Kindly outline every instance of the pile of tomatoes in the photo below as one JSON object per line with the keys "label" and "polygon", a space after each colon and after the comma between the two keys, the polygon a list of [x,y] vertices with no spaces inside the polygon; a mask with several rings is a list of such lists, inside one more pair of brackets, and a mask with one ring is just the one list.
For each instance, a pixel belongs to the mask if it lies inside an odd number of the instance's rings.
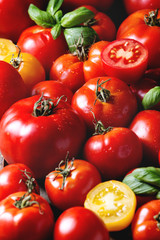
{"label": "pile of tomatoes", "polygon": [[0,99],[1,103],[0,114],[0,240],[29,240],[107,240],[111,239],[156,240],[160,238],[160,121],[160,2],[156,0],[124,0],[120,1],[116,0],[101,1],[91,0],[23,0],[1,0],[0,5]]}

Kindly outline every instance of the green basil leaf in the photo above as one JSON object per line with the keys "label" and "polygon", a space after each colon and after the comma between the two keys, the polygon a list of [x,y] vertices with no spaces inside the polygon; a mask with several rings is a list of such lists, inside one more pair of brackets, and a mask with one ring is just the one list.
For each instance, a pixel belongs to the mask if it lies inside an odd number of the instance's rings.
{"label": "green basil leaf", "polygon": [[160,191],[156,194],[156,198],[159,199],[160,199]]}
{"label": "green basil leaf", "polygon": [[61,10],[59,10],[55,13],[55,17],[56,23],[60,23],[61,21],[61,17],[62,19],[63,14]]}
{"label": "green basil leaf", "polygon": [[54,15],[60,8],[63,2],[63,0],[50,0],[47,6],[47,7],[46,11],[52,15],[53,17]]}
{"label": "green basil leaf", "polygon": [[71,12],[66,13],[63,17],[62,16],[61,23],[62,27],[66,28],[70,28],[81,24],[82,23],[87,21],[88,20],[93,18],[94,17],[94,13],[88,9],[84,7],[81,7]]}
{"label": "green basil leaf", "polygon": [[28,13],[30,17],[36,24],[45,28],[49,28],[54,26],[55,22],[54,18],[48,13],[45,11],[39,9],[39,8],[32,4],[30,4],[28,9]]}
{"label": "green basil leaf", "polygon": [[61,24],[57,23],[51,30],[51,33],[54,40],[58,38],[58,37],[61,33]]}
{"label": "green basil leaf", "polygon": [[160,102],[160,86],[157,86],[153,88],[148,91],[144,96],[142,102],[142,106],[143,104],[144,109],[149,109],[155,105],[159,102]]}

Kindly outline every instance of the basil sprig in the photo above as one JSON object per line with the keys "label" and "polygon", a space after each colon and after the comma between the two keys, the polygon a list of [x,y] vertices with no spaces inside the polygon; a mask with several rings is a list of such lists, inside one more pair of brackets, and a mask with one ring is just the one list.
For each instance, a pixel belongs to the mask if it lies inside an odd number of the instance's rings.
{"label": "basil sprig", "polygon": [[136,195],[156,195],[156,199],[160,199],[160,168],[150,167],[142,167],[136,169],[129,174],[124,177],[123,182],[129,186],[133,191]]}
{"label": "basil sprig", "polygon": [[144,96],[142,102],[142,106],[143,104],[144,109],[149,109],[159,103],[157,102],[160,102],[160,86],[155,86],[155,87],[149,90]]}

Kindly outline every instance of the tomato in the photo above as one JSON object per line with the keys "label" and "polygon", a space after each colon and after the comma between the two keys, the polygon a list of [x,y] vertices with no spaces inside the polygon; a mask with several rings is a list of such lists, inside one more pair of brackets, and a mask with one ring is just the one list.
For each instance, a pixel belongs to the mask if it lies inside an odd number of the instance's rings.
{"label": "tomato", "polygon": [[43,8],[44,6],[44,2],[41,0],[23,0],[25,1],[17,0],[11,0],[13,1],[7,0],[1,0],[0,3],[0,8],[1,10],[0,15],[1,19],[0,28],[0,35],[1,37],[9,39],[16,43],[22,31],[28,27],[34,24],[34,23],[30,18],[27,11],[30,3],[32,3],[36,5],[38,7]]}
{"label": "tomato", "polygon": [[136,40],[143,44],[148,50],[148,56],[149,58],[148,63],[148,67],[151,68],[156,68],[160,67],[160,46],[159,42],[160,36],[160,28],[158,24],[158,18],[160,18],[160,12],[153,11],[152,9],[142,9],[144,10],[140,10],[133,13],[124,20],[120,25],[117,32],[117,39],[124,39],[122,38],[132,39]]}
{"label": "tomato", "polygon": [[27,95],[27,90],[25,85],[21,76],[16,70],[15,68],[8,63],[4,62],[5,61],[0,61],[0,77],[1,81],[0,82],[0,102],[2,103],[0,109],[0,119],[4,113],[12,104],[20,99],[25,98]]}
{"label": "tomato", "polygon": [[50,98],[57,98],[63,96],[61,95],[65,95],[67,99],[67,102],[71,103],[71,102],[73,95],[72,91],[62,83],[58,81],[52,80],[45,80],[40,82],[35,85],[34,86],[32,89],[31,95],[35,95],[40,94],[40,96],[43,92],[44,96],[46,96]]}
{"label": "tomato", "polygon": [[88,209],[92,210],[94,212],[102,219],[105,224],[108,231],[120,231],[128,227],[130,224],[134,216],[136,207],[136,198],[134,192],[125,184],[119,181],[114,180],[110,180],[110,181],[103,182],[99,184],[89,191],[89,192],[85,201],[84,206]]}
{"label": "tomato", "polygon": [[34,173],[36,178],[40,178],[44,177],[58,165],[59,161],[63,158],[67,151],[69,151],[71,157],[77,155],[85,138],[85,127],[84,123],[80,117],[71,106],[70,104],[65,102],[62,98],[49,99],[44,96],[35,95],[21,100],[12,105],[6,112],[1,120],[0,127],[0,150],[4,158],[9,164],[14,163],[22,163],[27,165]]}
{"label": "tomato", "polygon": [[86,161],[79,159],[73,159],[69,161],[68,156],[67,154],[65,161],[61,164],[53,171],[46,176],[45,183],[45,188],[48,196],[53,205],[57,207],[58,209],[63,210],[64,210],[70,207],[77,206],[83,206],[86,196],[89,191],[90,190],[99,183],[101,182],[101,178],[100,174],[96,168],[90,163]]}
{"label": "tomato", "polygon": [[123,0],[124,6],[128,15],[132,13],[141,9],[159,9],[160,7],[160,1],[158,0]]}
{"label": "tomato", "polygon": [[120,40],[117,40],[113,41],[104,48],[101,54],[105,74],[107,75],[116,77],[124,81],[128,84],[132,84],[140,80],[144,73],[147,68],[148,62],[148,50],[141,44],[137,41],[130,39],[124,39]]}
{"label": "tomato", "polygon": [[11,53],[9,52],[15,52],[16,54],[17,50],[17,49],[15,45],[11,40],[3,38],[0,38],[0,60],[2,60],[9,54]]}
{"label": "tomato", "polygon": [[145,74],[145,78],[146,77],[150,78],[154,80],[158,83],[160,84],[160,68],[153,68],[155,69],[150,69],[146,70]]}
{"label": "tomato", "polygon": [[18,40],[17,44],[20,48],[22,52],[26,52],[31,54],[37,58],[41,63],[46,71],[47,75],[48,74],[52,64],[54,60],[63,54],[67,52],[68,48],[68,47],[63,34],[61,34],[55,41],[53,38],[51,34],[51,28],[44,28],[40,26],[35,25],[24,30],[21,34]]}
{"label": "tomato", "polygon": [[136,113],[137,109],[137,104],[136,97],[132,94],[130,89],[126,83],[116,78],[106,76],[108,77],[104,77],[94,78],[85,83],[82,87],[75,92],[72,99],[72,107],[82,116],[86,123],[89,131],[93,132],[94,128],[94,124],[93,123],[94,119],[93,114],[94,113],[95,118],[103,123],[105,128],[110,126],[115,127],[124,127],[128,125]]}
{"label": "tomato", "polygon": [[159,221],[160,205],[160,200],[153,200],[141,206],[137,211],[134,217],[132,224],[132,230],[133,240],[156,240],[160,239],[160,232],[159,225],[160,219]]}
{"label": "tomato", "polygon": [[48,238],[52,236],[54,225],[54,216],[51,208],[48,202],[43,198],[39,195],[34,193],[34,194],[27,195],[26,192],[18,192],[10,195],[0,202],[0,239],[13,240],[21,239],[26,240],[28,239],[33,240],[43,240]]}
{"label": "tomato", "polygon": [[130,129],[135,132],[141,141],[142,143],[143,148],[144,164],[147,165],[145,164],[156,166],[158,166],[158,152],[160,148],[160,127],[159,123],[160,119],[160,112],[156,110],[144,110],[140,112],[135,116],[130,125]]}
{"label": "tomato", "polygon": [[60,215],[55,224],[54,233],[54,235],[53,239],[56,240],[80,240],[84,239],[91,240],[109,240],[109,234],[104,224],[100,218],[93,212],[88,209],[83,208],[85,207],[80,207],[76,206],[78,207],[73,207],[66,210]]}
{"label": "tomato", "polygon": [[40,192],[38,184],[34,177],[34,174],[26,165],[18,163],[16,164],[11,164],[6,166],[2,169],[0,171],[0,201],[9,195],[15,192],[23,191],[27,191],[29,187],[29,190],[39,194]]}
{"label": "tomato", "polygon": [[136,134],[127,128],[109,128],[104,130],[102,125],[102,133],[98,132],[97,134],[90,137],[86,142],[84,146],[84,158],[97,167],[97,168],[101,173],[104,179],[117,179],[122,177],[131,169],[140,165],[142,158],[142,147],[141,143]]}
{"label": "tomato", "polygon": [[28,91],[28,96],[29,94],[30,96],[32,87],[37,83],[45,80],[45,71],[42,65],[37,58],[32,55],[28,53],[22,53],[19,51],[20,52],[16,54],[12,53],[5,58],[3,60],[9,63],[14,67],[15,67],[22,77],[23,80],[26,86]]}

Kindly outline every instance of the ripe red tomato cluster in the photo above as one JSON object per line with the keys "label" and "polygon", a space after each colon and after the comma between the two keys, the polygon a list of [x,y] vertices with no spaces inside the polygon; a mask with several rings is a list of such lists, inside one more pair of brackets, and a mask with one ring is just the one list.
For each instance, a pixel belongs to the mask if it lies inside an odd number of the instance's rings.
{"label": "ripe red tomato cluster", "polygon": [[[141,1],[123,0],[117,2],[113,0],[97,2],[96,0],[50,0],[46,1],[28,0],[23,1],[17,0],[10,2],[2,0],[0,6],[0,98],[1,102],[0,113],[0,160],[3,166],[0,165],[0,239],[11,240],[23,239],[44,240],[107,240],[111,237],[115,240],[122,236],[126,239],[140,240],[160,239],[159,223],[160,219],[159,169],[160,165],[160,40],[160,5],[158,0]],[[89,209],[85,208],[84,203],[88,193],[100,183],[110,180],[122,181],[127,174],[131,176],[131,180],[136,178],[140,188],[146,189],[144,195],[135,193],[137,201],[137,208],[130,225],[121,232],[110,232],[100,217]],[[137,174],[132,178],[131,174],[136,169],[150,167],[157,169],[147,183],[138,179]],[[102,192],[98,200],[100,205],[105,200]],[[123,16],[118,12],[117,7],[122,10]],[[109,213],[106,217],[111,221]],[[117,213],[117,219],[121,218]]]}

